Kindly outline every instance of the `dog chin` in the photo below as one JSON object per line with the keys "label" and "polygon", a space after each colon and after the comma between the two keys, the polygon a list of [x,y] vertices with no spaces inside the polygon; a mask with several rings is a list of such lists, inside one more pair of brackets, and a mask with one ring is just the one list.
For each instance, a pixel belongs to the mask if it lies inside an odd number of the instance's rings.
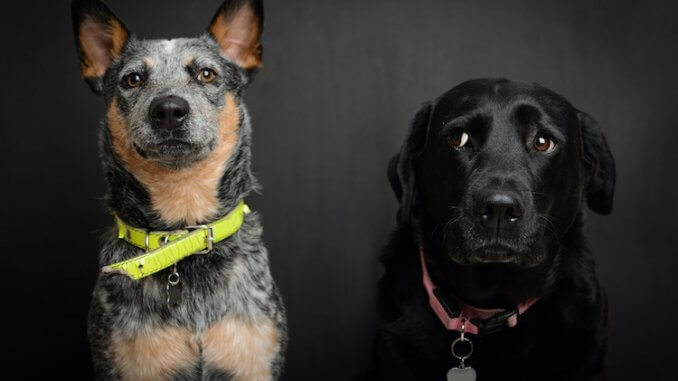
{"label": "dog chin", "polygon": [[542,262],[541,255],[527,251],[518,251],[509,247],[498,245],[488,245],[468,250],[459,250],[449,253],[450,259],[457,264],[462,265],[497,264],[508,264],[529,267],[533,267],[537,266]]}
{"label": "dog chin", "polygon": [[206,157],[211,151],[211,144],[205,145],[197,144],[180,140],[171,139],[158,144],[148,145],[142,147],[135,143],[134,148],[141,157],[145,159],[172,169],[178,169],[188,167],[195,163],[200,161]]}

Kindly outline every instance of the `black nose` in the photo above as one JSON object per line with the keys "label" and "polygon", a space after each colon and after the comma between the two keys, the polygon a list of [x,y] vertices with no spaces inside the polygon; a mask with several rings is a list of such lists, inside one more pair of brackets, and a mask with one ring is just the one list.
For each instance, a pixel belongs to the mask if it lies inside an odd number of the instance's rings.
{"label": "black nose", "polygon": [[185,120],[190,110],[188,102],[183,98],[176,96],[167,96],[154,99],[149,108],[149,113],[153,127],[160,129],[173,130],[181,126]]}
{"label": "black nose", "polygon": [[478,198],[475,205],[475,212],[479,219],[481,224],[498,232],[502,226],[514,225],[522,219],[524,210],[522,205],[517,196],[509,192],[489,192]]}

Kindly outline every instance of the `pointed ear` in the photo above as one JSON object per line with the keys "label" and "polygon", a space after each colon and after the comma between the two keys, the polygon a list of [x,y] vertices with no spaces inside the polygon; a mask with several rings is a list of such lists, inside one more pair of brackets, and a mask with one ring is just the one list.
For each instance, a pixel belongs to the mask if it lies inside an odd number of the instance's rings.
{"label": "pointed ear", "polygon": [[103,77],[110,65],[120,54],[130,35],[128,30],[106,5],[97,0],[75,0],[71,3],[73,26],[78,54],[80,59],[81,75],[96,94],[101,94],[103,87]]}
{"label": "pointed ear", "polygon": [[415,166],[415,162],[425,147],[430,123],[430,116],[432,108],[431,103],[425,103],[420,109],[415,116],[410,129],[399,153],[392,158],[389,164],[388,173],[389,180],[400,205],[397,216],[397,221],[399,226],[404,226],[411,225],[413,222],[417,199],[416,191]]}
{"label": "pointed ear", "polygon": [[262,34],[264,17],[262,0],[226,0],[216,12],[208,29],[210,36],[218,43],[222,55],[248,71],[254,71],[262,66],[262,47],[260,39]]}
{"label": "pointed ear", "polygon": [[615,162],[605,137],[597,122],[589,115],[581,111],[577,111],[578,118],[581,132],[583,151],[583,162],[588,171],[589,176],[586,191],[586,197],[589,208],[597,213],[606,215],[611,213],[613,206],[613,199],[615,188],[616,175]]}

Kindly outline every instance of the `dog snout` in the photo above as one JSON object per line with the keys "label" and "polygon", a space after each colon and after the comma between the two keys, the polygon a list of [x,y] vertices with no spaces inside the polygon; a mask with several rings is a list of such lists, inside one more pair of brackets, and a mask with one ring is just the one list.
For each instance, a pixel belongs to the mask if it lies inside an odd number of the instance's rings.
{"label": "dog snout", "polygon": [[503,229],[516,226],[520,223],[524,215],[524,206],[517,194],[509,191],[501,191],[496,190],[492,191],[486,191],[482,192],[475,197],[473,208],[477,219],[480,224],[497,234]]}
{"label": "dog snout", "polygon": [[182,126],[188,115],[190,110],[190,106],[186,100],[180,97],[171,95],[173,96],[160,97],[153,100],[149,108],[149,112],[153,127],[157,129],[174,130]]}

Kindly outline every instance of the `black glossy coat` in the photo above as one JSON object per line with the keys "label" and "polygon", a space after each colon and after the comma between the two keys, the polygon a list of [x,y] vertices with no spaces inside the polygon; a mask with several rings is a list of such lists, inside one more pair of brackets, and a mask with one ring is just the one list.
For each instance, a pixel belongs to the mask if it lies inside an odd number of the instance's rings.
{"label": "black glossy coat", "polygon": [[[417,115],[401,152],[391,162],[389,177],[399,201],[398,227],[381,258],[386,270],[380,284],[378,340],[377,346],[379,377],[385,380],[444,380],[448,369],[459,364],[451,355],[450,345],[459,334],[445,329],[428,305],[419,258],[419,244],[424,247],[429,270],[433,280],[470,304],[486,308],[511,308],[529,297],[540,297],[539,301],[519,317],[518,326],[480,337],[471,336],[475,349],[467,364],[476,370],[479,380],[593,380],[603,378],[606,337],[607,308],[604,292],[596,281],[594,257],[585,243],[583,206],[586,202],[593,211],[604,214],[611,213],[615,179],[614,160],[599,128],[589,116],[573,107],[562,97],[536,84],[523,84],[505,80],[483,79],[465,82],[424,107]],[[488,192],[509,192],[524,213],[513,225],[503,222],[496,228],[487,228],[477,212],[477,195]],[[535,136],[553,138],[557,148],[546,154],[532,149]],[[469,146],[455,148],[449,137],[464,131],[470,135]]]}

